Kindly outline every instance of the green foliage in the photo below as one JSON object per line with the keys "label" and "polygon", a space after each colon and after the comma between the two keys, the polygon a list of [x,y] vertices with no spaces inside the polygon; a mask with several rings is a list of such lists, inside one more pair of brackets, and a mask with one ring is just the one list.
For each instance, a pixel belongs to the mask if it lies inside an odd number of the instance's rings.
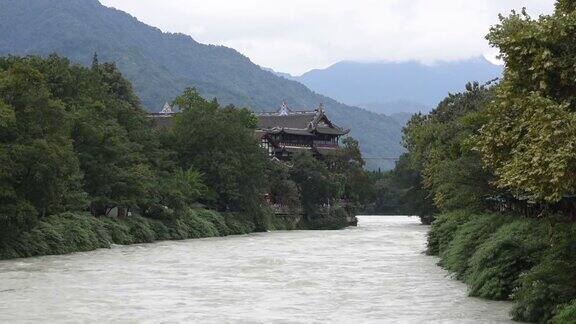
{"label": "green foliage", "polygon": [[224,220],[231,233],[238,234],[246,234],[254,232],[256,228],[253,217],[244,213],[223,213]]}
{"label": "green foliage", "polygon": [[423,185],[429,192],[436,207],[442,211],[449,211],[464,208],[475,210],[482,210],[484,199],[493,193],[489,185],[491,174],[484,169],[478,153],[474,151],[471,142],[485,121],[483,116],[485,107],[492,97],[492,89],[476,84],[467,84],[467,92],[448,96],[436,109],[426,116],[415,115],[404,130],[404,139],[413,168],[421,172]]}
{"label": "green foliage", "polygon": [[374,184],[374,193],[375,199],[374,212],[390,215],[419,215],[423,223],[432,224],[433,215],[437,210],[433,203],[428,191],[423,186],[421,173],[417,170],[413,168],[408,154],[404,154],[400,158],[396,165],[395,169],[385,173],[375,173],[372,175]]}
{"label": "green foliage", "polygon": [[267,162],[267,157],[260,147],[253,133],[251,113],[244,109],[236,109],[232,107],[221,108],[216,101],[209,102],[205,100],[193,89],[188,89],[174,102],[184,110],[175,117],[175,123],[170,144],[177,153],[180,166],[185,169],[193,167],[202,172],[205,183],[213,192],[215,196],[215,207],[221,210],[245,210],[256,203],[263,196],[264,180],[264,175],[263,171]]}
{"label": "green foliage", "polygon": [[[23,60],[9,59],[0,62],[0,104],[2,116],[7,118],[2,124],[0,130],[0,160],[3,164],[0,168],[0,218],[6,226],[15,226],[14,229],[24,228],[34,221],[36,215],[42,216],[80,206],[85,202],[85,194],[79,184],[81,176],[78,160],[73,151],[69,122],[63,103],[52,96],[48,84],[39,68]],[[26,217],[23,213],[30,211],[32,206],[36,211]]]}
{"label": "green foliage", "polygon": [[66,213],[47,217],[36,225],[32,230],[21,233],[16,239],[0,241],[0,259],[37,256],[38,255],[63,254],[80,251],[87,251],[96,249],[109,247],[112,242],[112,239],[102,222],[88,214]]}
{"label": "green foliage", "polygon": [[576,287],[574,283],[574,266],[559,260],[554,261],[546,261],[532,269],[526,276],[521,279],[523,285],[514,296],[516,303],[513,309],[512,314],[515,320],[544,323],[550,320],[556,312],[558,305],[568,302],[570,298],[574,298]]}
{"label": "green foliage", "polygon": [[576,224],[558,220],[553,220],[549,223],[551,236],[548,243],[550,247],[546,252],[542,261],[533,268],[524,276],[520,278],[521,286],[514,296],[516,303],[512,312],[514,319],[525,321],[544,322],[551,320],[558,312],[559,306],[569,303],[576,298]]}
{"label": "green foliage", "polygon": [[212,236],[219,236],[215,227],[205,219],[198,217],[196,211],[190,210],[183,212],[170,222],[171,237],[181,240],[192,238],[198,238]]}
{"label": "green foliage", "polygon": [[462,211],[454,211],[456,212],[438,215],[432,225],[431,229],[428,235],[427,252],[428,255],[440,255],[444,254],[460,226],[465,223],[472,217],[468,212]]}
{"label": "green foliage", "polygon": [[544,220],[535,220],[512,216],[504,217],[498,214],[486,215],[476,215],[465,211],[439,215],[433,224],[429,236],[428,254],[438,254],[441,258],[440,264],[452,271],[469,285],[470,295],[499,300],[511,299],[515,302],[512,312],[514,319],[521,321],[545,323],[551,321],[556,316],[557,322],[562,323],[562,318],[572,316],[571,302],[576,299],[576,225],[562,217],[554,217]]}
{"label": "green foliage", "polygon": [[125,222],[118,221],[118,219],[106,217],[99,218],[110,235],[111,240],[114,244],[125,245],[133,244],[138,243],[135,239],[130,232],[130,226]]}
{"label": "green foliage", "polygon": [[331,210],[328,214],[319,215],[316,217],[305,220],[303,225],[301,225],[303,229],[320,230],[337,230],[342,229],[349,226],[348,217],[348,212],[342,208],[336,208]]}
{"label": "green foliage", "polygon": [[286,206],[292,210],[296,210],[300,205],[300,190],[296,182],[291,177],[289,168],[286,164],[280,163],[270,163],[267,172],[267,179],[269,179],[267,190],[270,194],[273,202]]}
{"label": "green foliage", "polygon": [[[118,244],[150,242],[162,239],[182,239],[265,231],[283,224],[263,204],[264,193],[274,184],[278,184],[273,194],[283,202],[299,208],[301,187],[309,179],[300,177],[300,184],[296,182],[290,169],[270,162],[254,136],[256,117],[248,110],[221,106],[215,101],[207,102],[193,89],[188,89],[174,101],[184,110],[175,118],[175,128],[167,130],[155,130],[132,89],[113,64],[99,63],[95,56],[91,69],[71,65],[68,60],[53,55],[45,59],[34,57],[22,58],[12,57],[0,59],[0,206],[0,252],[4,257],[27,256],[88,250]],[[306,189],[313,199],[308,206],[316,212],[316,207],[336,202],[347,193],[358,192],[364,171],[357,167],[352,173],[348,162],[340,161],[338,172],[330,172],[325,164],[309,157],[299,170],[315,177],[312,182],[321,189],[316,197],[312,189]],[[104,216],[115,206],[120,211],[133,211],[131,216],[118,219],[86,217],[83,211],[90,211],[93,216]],[[350,158],[361,162],[357,142],[348,139]],[[225,211],[226,215],[191,208],[201,206],[200,202]]]}
{"label": "green foliage", "polygon": [[498,87],[496,99],[488,111],[489,121],[482,130],[478,145],[488,166],[492,167],[498,177],[496,184],[500,187],[512,191],[518,198],[525,198],[538,203],[554,203],[576,191],[576,185],[574,171],[576,167],[576,156],[574,152],[576,133],[576,118],[574,114],[576,103],[576,82],[569,72],[576,63],[575,58],[572,54],[576,48],[576,42],[572,36],[576,22],[573,1],[559,1],[554,14],[533,19],[524,12],[514,13],[508,17],[501,17],[500,24],[493,27],[487,37],[491,44],[499,49],[506,64],[504,79]]}
{"label": "green foliage", "polygon": [[340,191],[339,196],[346,200],[350,206],[356,209],[365,209],[368,204],[374,202],[374,187],[371,181],[369,174],[364,170],[365,162],[362,157],[358,141],[351,137],[348,137],[343,140],[341,149],[333,156],[327,157],[325,161],[331,173],[340,175],[345,186],[339,189]]}
{"label": "green foliage", "polygon": [[551,321],[551,323],[558,324],[567,324],[576,322],[576,300],[575,300],[559,309],[557,313]]}
{"label": "green foliage", "polygon": [[462,280],[467,279],[470,265],[469,261],[476,252],[478,248],[489,239],[491,240],[491,236],[499,227],[508,222],[508,219],[499,214],[493,214],[489,215],[477,215],[473,216],[467,221],[458,227],[446,248],[440,251],[441,265],[451,272],[455,273],[457,279]]}
{"label": "green foliage", "polygon": [[160,240],[177,240],[193,238],[246,234],[254,231],[255,227],[252,221],[252,216],[241,214],[222,214],[212,211],[200,209],[180,213],[176,219],[172,220],[161,221],[135,216],[124,219],[105,217],[94,217],[88,213],[66,213],[49,216],[37,223],[31,230],[22,232],[14,239],[0,241],[0,260],[15,258],[57,254],[64,254],[81,251],[88,251],[101,248],[110,248],[111,244],[125,244],[148,243]]}
{"label": "green foliage", "polygon": [[301,197],[301,201],[304,212],[308,215],[314,215],[318,212],[318,208],[324,205],[331,205],[336,203],[338,199],[342,196],[344,184],[343,176],[329,171],[325,164],[315,158],[308,152],[296,154],[293,158],[292,162],[293,166],[291,169],[291,177],[298,186]]}
{"label": "green foliage", "polygon": [[418,114],[413,116],[404,129],[404,144],[408,151],[397,163],[395,169],[381,177],[376,183],[376,211],[401,214],[415,214],[421,216],[423,223],[431,223],[435,211],[447,212],[462,209],[481,211],[486,210],[486,198],[497,194],[490,184],[493,178],[492,172],[483,165],[480,154],[474,148],[475,137],[486,122],[486,107],[493,97],[493,89],[488,86],[481,86],[476,83],[468,83],[465,92],[450,95],[441,102],[436,109],[427,115]]}
{"label": "green foliage", "polygon": [[157,160],[159,147],[149,122],[130,86],[112,64],[95,65],[91,70],[71,65],[68,60],[53,55],[45,59],[34,57],[24,58],[8,57],[0,60],[0,103],[2,114],[10,117],[2,125],[0,143],[0,159],[4,162],[0,172],[2,187],[0,195],[6,210],[1,214],[5,215],[29,205],[33,206],[40,217],[68,210],[84,210],[90,204],[93,214],[104,214],[107,207],[121,206],[134,209],[148,200],[156,176],[155,165],[159,164]]}
{"label": "green foliage", "polygon": [[468,262],[469,266],[466,281],[470,288],[470,295],[497,300],[507,300],[520,285],[519,281],[520,277],[540,261],[542,252],[548,247],[544,239],[546,235],[544,228],[537,221],[521,219],[515,219],[511,222],[503,225],[487,240],[479,246]]}
{"label": "green foliage", "polygon": [[201,173],[192,168],[190,168],[185,171],[181,169],[176,169],[166,183],[162,184],[162,193],[161,203],[165,206],[169,206],[176,209],[181,209],[194,203],[208,196],[209,189],[203,182]]}
{"label": "green foliage", "polygon": [[242,234],[237,232],[236,232],[229,228],[227,224],[224,216],[214,211],[200,209],[196,211],[199,217],[214,225],[215,229],[219,236],[224,236],[238,234]]}

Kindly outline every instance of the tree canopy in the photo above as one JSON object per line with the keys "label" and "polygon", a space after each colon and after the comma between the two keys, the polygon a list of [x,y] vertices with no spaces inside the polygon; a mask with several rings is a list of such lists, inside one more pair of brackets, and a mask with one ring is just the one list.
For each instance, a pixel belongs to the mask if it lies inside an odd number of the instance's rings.
{"label": "tree canopy", "polygon": [[572,73],[576,67],[576,59],[573,54],[576,49],[576,41],[573,36],[576,26],[576,16],[574,1],[558,1],[554,14],[533,19],[526,12],[514,13],[507,17],[500,17],[500,23],[492,28],[487,37],[491,44],[499,49],[506,66],[504,77],[496,90],[495,100],[489,107],[487,115],[488,123],[483,127],[479,141],[479,148],[483,155],[486,165],[494,170],[498,187],[509,190],[517,196],[538,203],[553,203],[576,192],[576,113],[576,82]]}

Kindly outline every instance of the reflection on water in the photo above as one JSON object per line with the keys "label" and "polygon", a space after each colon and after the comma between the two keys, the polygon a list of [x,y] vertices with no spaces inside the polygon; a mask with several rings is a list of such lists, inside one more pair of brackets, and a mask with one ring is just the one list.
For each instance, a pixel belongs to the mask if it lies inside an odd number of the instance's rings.
{"label": "reflection on water", "polygon": [[57,322],[324,322],[358,323],[363,322],[381,322],[493,323],[508,322],[508,303],[486,301],[467,297],[465,285],[449,278],[446,272],[435,265],[437,259],[423,255],[427,227],[421,226],[416,218],[398,217],[367,217],[360,217],[359,227],[340,231],[325,231],[276,232],[223,238],[215,238],[122,247],[64,256],[53,256],[0,262],[0,322],[30,321]]}

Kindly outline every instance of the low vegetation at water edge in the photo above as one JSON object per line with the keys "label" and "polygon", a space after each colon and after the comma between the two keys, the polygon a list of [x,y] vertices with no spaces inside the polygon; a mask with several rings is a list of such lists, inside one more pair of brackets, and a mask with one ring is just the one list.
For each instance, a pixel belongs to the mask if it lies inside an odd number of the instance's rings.
{"label": "low vegetation at water edge", "polygon": [[534,322],[569,323],[576,321],[574,302],[576,298],[576,224],[563,217],[555,217],[544,220],[536,220],[498,214],[476,214],[465,212],[454,212],[440,215],[433,224],[429,237],[428,253],[440,256],[440,264],[469,286],[470,295],[495,300],[514,300],[512,315],[515,320]]}
{"label": "low vegetation at water edge", "polygon": [[161,240],[180,240],[192,238],[212,237],[251,233],[255,231],[256,225],[253,219],[245,215],[223,214],[207,210],[191,210],[170,221],[163,221],[150,219],[137,216],[123,219],[107,217],[94,217],[88,213],[73,213],[69,212],[50,216],[44,219],[31,231],[22,233],[18,238],[0,243],[0,259],[6,259],[46,255],[63,254],[82,251],[89,251],[101,248],[110,248],[112,244],[124,245],[142,243],[149,243]]}

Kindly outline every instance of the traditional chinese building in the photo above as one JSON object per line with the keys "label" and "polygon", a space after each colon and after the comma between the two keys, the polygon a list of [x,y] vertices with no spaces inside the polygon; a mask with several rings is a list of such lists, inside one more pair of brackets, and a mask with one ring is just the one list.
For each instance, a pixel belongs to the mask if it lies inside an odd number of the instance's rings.
{"label": "traditional chinese building", "polygon": [[313,111],[294,111],[290,109],[284,102],[278,112],[257,114],[258,120],[258,127],[256,134],[260,138],[262,147],[266,149],[271,157],[275,157],[281,160],[289,160],[294,153],[305,151],[309,151],[318,157],[335,153],[339,148],[339,143],[340,137],[349,133],[349,130],[337,126],[329,119],[322,106]]}

